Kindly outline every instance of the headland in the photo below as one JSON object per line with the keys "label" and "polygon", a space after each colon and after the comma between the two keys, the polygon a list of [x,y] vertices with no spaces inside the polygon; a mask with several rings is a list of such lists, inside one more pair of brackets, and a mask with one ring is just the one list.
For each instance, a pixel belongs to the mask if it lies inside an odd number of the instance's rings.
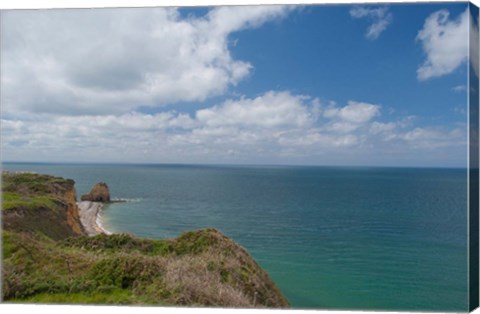
{"label": "headland", "polygon": [[2,273],[2,298],[4,302],[90,304],[132,304],[139,305],[280,308],[290,307],[288,302],[265,271],[258,265],[245,249],[214,228],[186,232],[173,239],[146,239],[127,234],[109,234],[96,223],[102,203],[87,201],[78,203],[73,180],[33,173],[22,173],[4,172],[2,176],[2,218],[3,222],[2,239],[3,248]]}

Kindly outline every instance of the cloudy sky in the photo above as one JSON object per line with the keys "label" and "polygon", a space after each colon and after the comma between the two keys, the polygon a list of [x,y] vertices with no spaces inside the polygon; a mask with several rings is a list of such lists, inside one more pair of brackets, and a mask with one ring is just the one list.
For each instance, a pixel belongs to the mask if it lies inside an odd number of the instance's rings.
{"label": "cloudy sky", "polygon": [[425,4],[214,7],[208,8],[158,8],[3,11],[1,18],[1,147],[3,161],[267,164],[430,166],[465,166],[467,161],[467,106],[468,42],[471,20],[466,3]]}

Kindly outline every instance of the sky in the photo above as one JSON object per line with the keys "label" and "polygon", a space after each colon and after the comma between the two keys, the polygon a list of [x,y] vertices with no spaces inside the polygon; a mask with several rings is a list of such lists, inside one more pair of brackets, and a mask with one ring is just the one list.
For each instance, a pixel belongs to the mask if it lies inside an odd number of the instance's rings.
{"label": "sky", "polygon": [[467,3],[425,3],[421,4],[394,4],[227,6],[195,8],[152,8],[13,10],[1,12],[1,152],[3,161],[52,162],[253,164],[465,167],[467,162],[467,92],[469,63],[478,75],[478,60],[469,60],[469,35],[478,38],[478,27],[472,24]]}

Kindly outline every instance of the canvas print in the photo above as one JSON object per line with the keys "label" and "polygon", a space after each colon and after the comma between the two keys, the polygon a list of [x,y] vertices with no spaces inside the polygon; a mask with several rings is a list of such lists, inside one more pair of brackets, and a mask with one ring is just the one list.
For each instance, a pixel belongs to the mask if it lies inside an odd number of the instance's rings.
{"label": "canvas print", "polygon": [[184,7],[2,10],[1,15],[1,97],[2,225],[1,296],[4,303],[130,305],[208,307],[467,312],[478,306],[478,8],[469,2],[395,3],[319,5],[263,5]]}

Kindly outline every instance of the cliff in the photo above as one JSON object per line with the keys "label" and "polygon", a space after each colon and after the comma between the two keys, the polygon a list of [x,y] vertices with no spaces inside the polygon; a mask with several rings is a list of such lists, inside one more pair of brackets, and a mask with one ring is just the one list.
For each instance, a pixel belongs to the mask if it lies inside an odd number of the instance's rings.
{"label": "cliff", "polygon": [[72,236],[86,235],[78,214],[78,209],[76,203],[76,193],[73,180],[67,180],[62,178],[25,172],[18,173],[2,172],[2,218],[4,230],[10,230],[30,233],[39,232],[53,239],[61,239]]}
{"label": "cliff", "polygon": [[173,305],[235,307],[289,307],[288,303],[268,275],[253,259],[246,250],[214,228],[187,232],[177,238],[157,240],[139,238],[124,234],[85,236],[76,211],[74,181],[44,175],[3,173],[3,205],[2,213],[4,224],[3,234],[2,287],[3,300],[27,302],[101,304]]}

